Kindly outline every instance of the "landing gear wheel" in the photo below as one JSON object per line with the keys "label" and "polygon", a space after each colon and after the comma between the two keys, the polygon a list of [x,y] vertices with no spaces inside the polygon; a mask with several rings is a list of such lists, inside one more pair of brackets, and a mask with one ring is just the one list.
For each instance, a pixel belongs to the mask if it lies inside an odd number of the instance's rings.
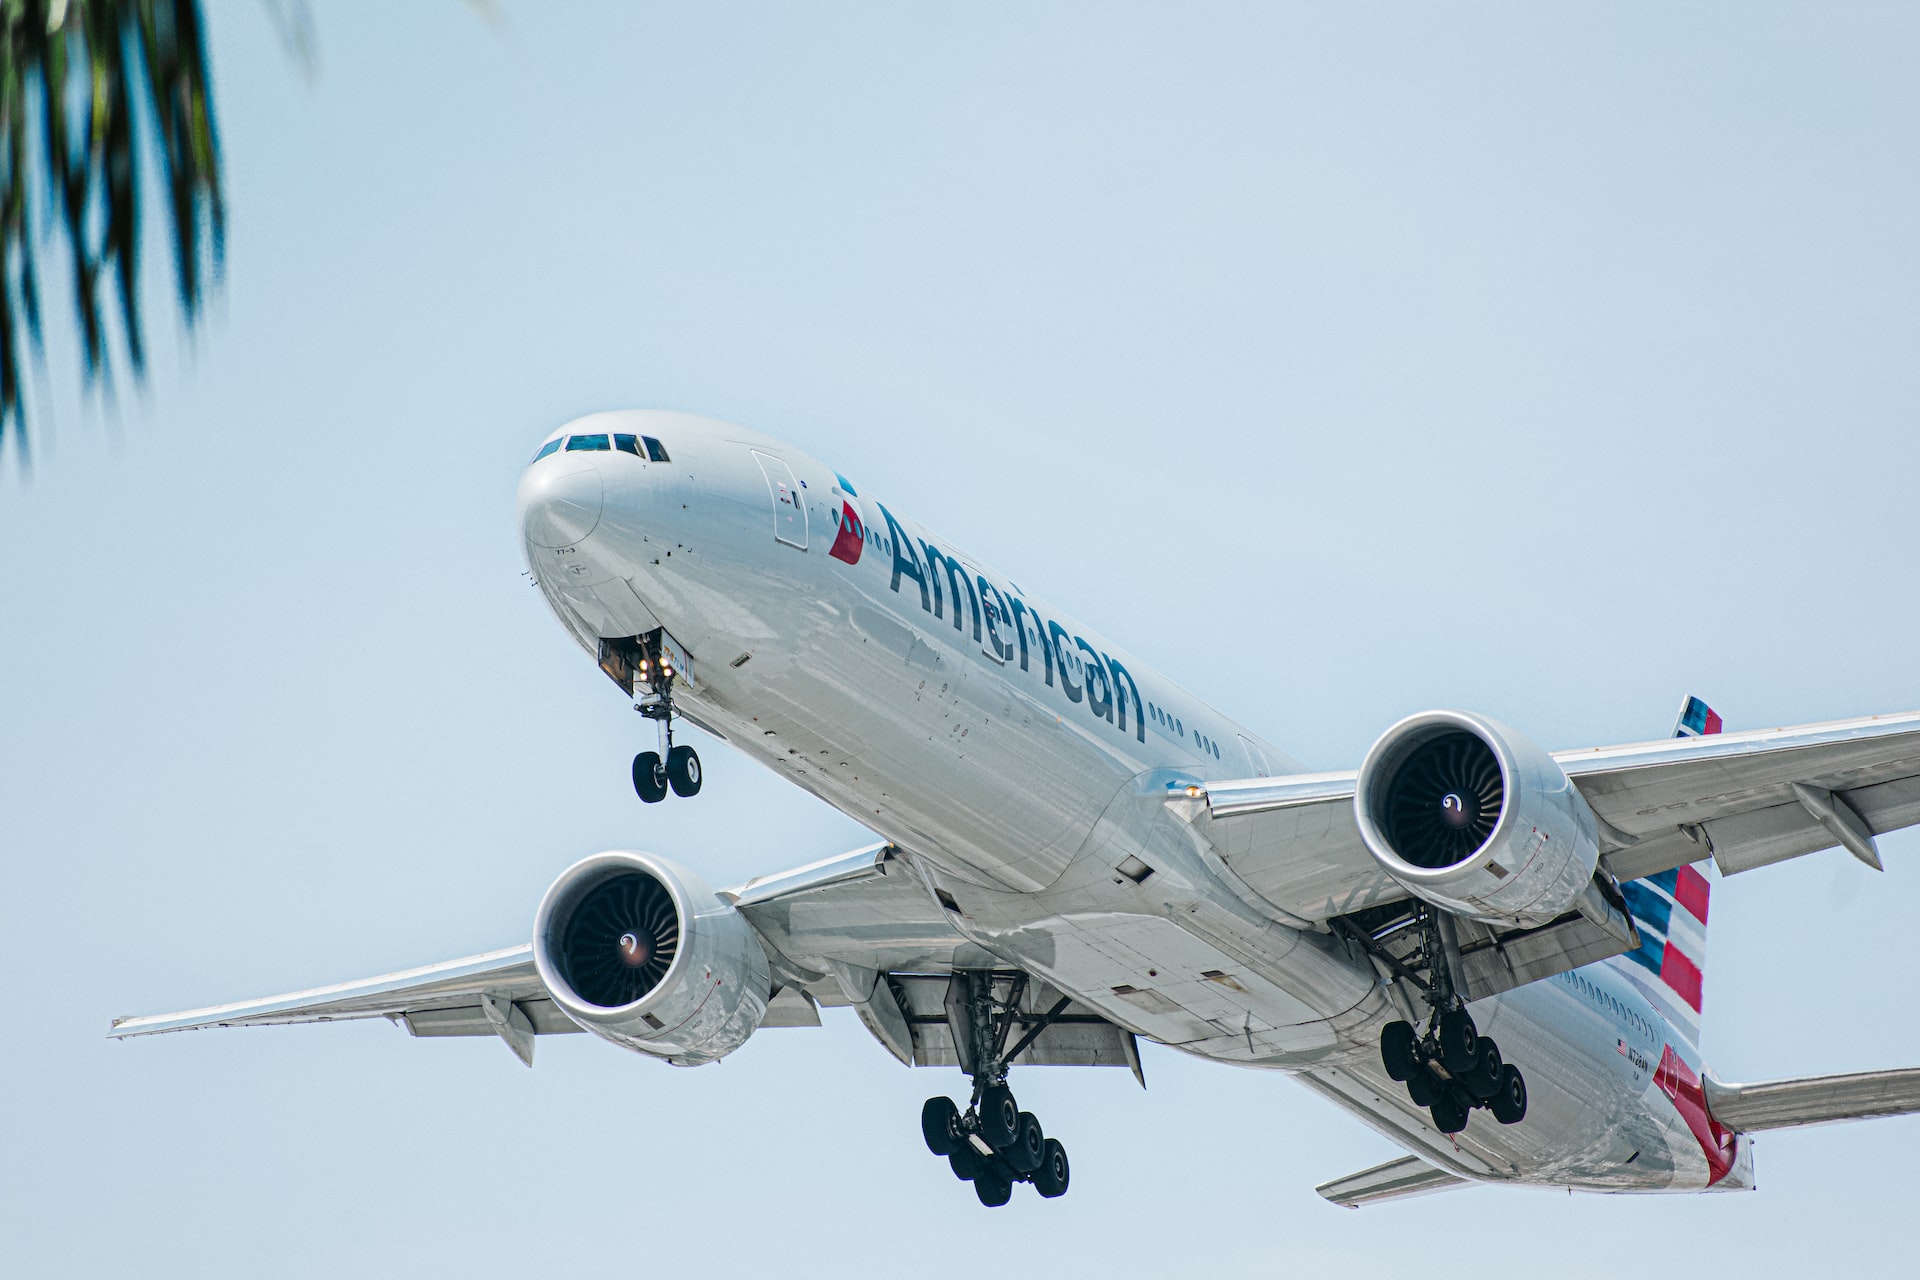
{"label": "landing gear wheel", "polygon": [[1010,1180],[994,1172],[983,1170],[973,1179],[977,1198],[984,1207],[1001,1207],[1008,1203],[1011,1197],[1012,1185]]}
{"label": "landing gear wheel", "polygon": [[1415,1029],[1405,1021],[1395,1021],[1385,1026],[1381,1038],[1381,1054],[1386,1073],[1395,1081],[1404,1082],[1409,1079],[1418,1065],[1413,1058],[1417,1038]]}
{"label": "landing gear wheel", "polygon": [[666,769],[658,753],[649,751],[636,755],[632,767],[632,777],[635,790],[641,800],[649,804],[661,802],[667,794],[669,783]]}
{"label": "landing gear wheel", "polygon": [[978,1110],[981,1137],[998,1152],[1005,1152],[1013,1146],[1019,1130],[1020,1113],[1011,1091],[1004,1085],[993,1085],[984,1090]]}
{"label": "landing gear wheel", "polygon": [[1504,1064],[1497,1046],[1491,1038],[1482,1036],[1478,1043],[1478,1050],[1473,1067],[1460,1078],[1460,1083],[1477,1102],[1486,1102],[1496,1095],[1500,1087]]}
{"label": "landing gear wheel", "polygon": [[1037,1193],[1046,1198],[1056,1198],[1065,1194],[1070,1181],[1070,1167],[1064,1147],[1057,1139],[1047,1138],[1044,1143],[1042,1161],[1031,1177]]}
{"label": "landing gear wheel", "polygon": [[1460,1132],[1467,1126],[1468,1108],[1460,1104],[1449,1089],[1448,1094],[1435,1099],[1429,1108],[1435,1125],[1441,1133],[1452,1134]]}
{"label": "landing gear wheel", "polygon": [[1449,1074],[1458,1077],[1466,1074],[1472,1069],[1478,1050],[1478,1036],[1471,1017],[1464,1009],[1454,1009],[1442,1014],[1437,1026],[1437,1040],[1440,1057]]}
{"label": "landing gear wheel", "polygon": [[1524,1078],[1517,1068],[1507,1063],[1502,1069],[1499,1089],[1489,1101],[1489,1108],[1500,1123],[1509,1125],[1518,1123],[1524,1118],[1527,1108],[1527,1094]]}
{"label": "landing gear wheel", "polygon": [[701,787],[702,777],[700,761],[693,748],[683,745],[671,747],[666,761],[665,774],[675,795],[685,798],[697,795]]}
{"label": "landing gear wheel", "polygon": [[1432,1105],[1439,1094],[1438,1082],[1429,1070],[1423,1065],[1416,1065],[1415,1069],[1406,1081],[1410,1098],[1416,1107],[1424,1108]]}
{"label": "landing gear wheel", "polygon": [[964,1138],[960,1129],[960,1117],[957,1107],[949,1097],[939,1096],[927,1100],[923,1106],[921,1121],[923,1137],[930,1152],[937,1156],[947,1156],[964,1144]]}
{"label": "landing gear wheel", "polygon": [[970,1145],[962,1144],[949,1153],[948,1158],[950,1167],[956,1178],[964,1182],[973,1180],[981,1171],[981,1160]]}
{"label": "landing gear wheel", "polygon": [[1015,1174],[1024,1177],[1032,1174],[1040,1167],[1045,1156],[1045,1138],[1040,1123],[1032,1112],[1019,1112],[1019,1118],[1015,1138],[1012,1144],[1002,1155]]}

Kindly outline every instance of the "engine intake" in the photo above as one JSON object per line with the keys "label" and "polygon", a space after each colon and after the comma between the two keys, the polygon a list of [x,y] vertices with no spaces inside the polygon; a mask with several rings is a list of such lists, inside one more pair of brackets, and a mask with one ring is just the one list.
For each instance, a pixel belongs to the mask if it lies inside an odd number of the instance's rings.
{"label": "engine intake", "polygon": [[598,1007],[617,1007],[635,1003],[661,984],[679,950],[679,917],[670,892],[655,877],[639,871],[619,873],[596,884],[582,896],[565,926],[557,959],[561,976],[583,1000]]}
{"label": "engine intake", "polygon": [[1412,894],[1455,914],[1506,927],[1538,927],[1574,908],[1590,886],[1598,857],[1597,821],[1581,795],[1551,756],[1511,729],[1484,717],[1456,711],[1433,711],[1410,717],[1389,729],[1370,750],[1360,770],[1355,797],[1356,818],[1364,843],[1381,867]]}
{"label": "engine intake", "polygon": [[692,873],[662,858],[635,852],[607,852],[588,857],[561,874],[542,900],[534,926],[535,967],[556,1004],[583,1029],[625,1047],[687,1066],[718,1060],[744,1043],[764,1018],[772,978],[764,949],[738,910]]}

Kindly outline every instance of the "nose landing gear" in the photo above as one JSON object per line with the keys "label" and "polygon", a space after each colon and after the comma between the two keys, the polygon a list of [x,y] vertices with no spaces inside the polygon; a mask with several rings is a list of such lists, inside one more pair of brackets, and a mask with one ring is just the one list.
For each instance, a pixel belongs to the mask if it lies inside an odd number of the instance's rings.
{"label": "nose landing gear", "polygon": [[635,710],[658,725],[659,750],[638,753],[632,763],[632,780],[637,795],[645,803],[659,803],[669,792],[687,799],[699,793],[703,781],[700,760],[691,746],[673,744],[673,689],[676,675],[673,656],[662,643],[660,631],[640,638],[637,655],[629,655],[625,672],[637,697]]}

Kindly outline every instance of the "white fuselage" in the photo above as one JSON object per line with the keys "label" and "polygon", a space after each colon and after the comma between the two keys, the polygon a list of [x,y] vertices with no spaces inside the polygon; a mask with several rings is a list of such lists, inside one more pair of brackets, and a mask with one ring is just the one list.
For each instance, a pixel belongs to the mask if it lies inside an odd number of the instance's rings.
{"label": "white fuselage", "polygon": [[[1479,1122],[1449,1138],[1385,1075],[1377,1048],[1382,1025],[1405,1014],[1366,963],[1324,932],[1288,926],[1175,810],[1189,784],[1305,770],[1274,746],[865,492],[851,493],[832,469],[787,444],[710,419],[667,412],[621,412],[574,421],[556,435],[637,434],[662,442],[670,462],[619,451],[558,450],[536,460],[521,480],[520,505],[529,566],[556,614],[585,648],[663,627],[693,660],[676,705],[690,719],[900,846],[983,964],[1023,967],[1140,1035],[1209,1059],[1288,1071],[1408,1149],[1467,1177],[1615,1190],[1683,1190],[1751,1185],[1745,1143],[1733,1171],[1720,1179],[1656,1073],[1669,1044],[1696,1077],[1702,1065],[1611,961],[1475,1004],[1474,1020],[1527,1075],[1530,1110],[1518,1126]],[[1138,881],[1118,870],[1131,856],[1154,872]]]}

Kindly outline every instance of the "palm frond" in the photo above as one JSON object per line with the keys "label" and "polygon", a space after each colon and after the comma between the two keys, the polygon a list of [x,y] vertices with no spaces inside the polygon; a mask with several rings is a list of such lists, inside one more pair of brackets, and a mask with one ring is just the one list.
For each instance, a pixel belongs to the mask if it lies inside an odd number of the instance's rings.
{"label": "palm frond", "polygon": [[197,320],[224,261],[224,217],[219,148],[199,0],[0,0],[0,184],[0,273],[4,273],[4,317],[0,324],[0,447],[10,432],[25,457],[27,414],[20,374],[28,358],[41,354],[39,253],[49,240],[59,243],[67,258],[86,383],[111,376],[107,314],[116,309],[128,366],[137,379],[144,372],[146,346],[139,306],[141,194],[139,145],[149,139],[166,192],[178,303],[189,326]]}

